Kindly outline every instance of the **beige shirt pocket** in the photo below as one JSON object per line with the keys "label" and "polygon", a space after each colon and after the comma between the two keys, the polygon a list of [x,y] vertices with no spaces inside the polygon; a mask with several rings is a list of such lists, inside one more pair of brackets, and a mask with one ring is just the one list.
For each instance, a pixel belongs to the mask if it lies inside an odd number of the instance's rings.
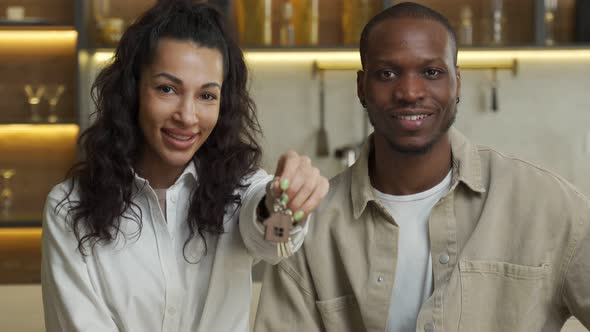
{"label": "beige shirt pocket", "polygon": [[362,319],[357,301],[353,295],[347,295],[340,297],[323,301],[316,301],[317,308],[320,313],[325,328],[327,332],[343,332],[352,331],[350,332],[364,331],[365,329]]}
{"label": "beige shirt pocket", "polygon": [[523,331],[542,331],[542,325],[529,325],[532,324],[543,324],[544,319],[531,319],[529,315],[538,315],[546,305],[548,285],[551,268],[547,263],[536,266],[517,265],[503,262],[461,260],[459,266],[461,281],[461,313],[459,331],[477,331],[481,332],[492,331],[510,331],[514,332]]}

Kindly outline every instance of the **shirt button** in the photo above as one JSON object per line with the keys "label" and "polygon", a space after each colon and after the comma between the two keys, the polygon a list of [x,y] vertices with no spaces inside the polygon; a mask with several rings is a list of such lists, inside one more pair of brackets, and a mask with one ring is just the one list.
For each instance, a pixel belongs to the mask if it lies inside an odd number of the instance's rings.
{"label": "shirt button", "polygon": [[174,203],[176,202],[176,197],[174,196],[173,195],[170,199],[171,202]]}
{"label": "shirt button", "polygon": [[427,332],[433,332],[435,331],[435,327],[433,323],[429,322],[424,325],[424,331]]}
{"label": "shirt button", "polygon": [[176,314],[176,309],[173,307],[169,307],[168,309],[168,313],[172,316]]}
{"label": "shirt button", "polygon": [[439,262],[442,264],[447,264],[449,262],[450,258],[448,254],[444,253],[439,256]]}
{"label": "shirt button", "polygon": [[377,279],[377,282],[380,283],[385,279],[381,276],[380,275]]}

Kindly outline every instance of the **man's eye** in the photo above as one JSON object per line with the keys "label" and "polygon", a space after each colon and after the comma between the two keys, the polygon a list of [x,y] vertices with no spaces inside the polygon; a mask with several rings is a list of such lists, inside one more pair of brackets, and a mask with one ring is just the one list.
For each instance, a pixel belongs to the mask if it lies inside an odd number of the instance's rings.
{"label": "man's eye", "polygon": [[379,75],[381,79],[390,79],[394,77],[395,77],[395,73],[391,70],[384,70],[380,72]]}
{"label": "man's eye", "polygon": [[434,69],[427,69],[425,72],[425,76],[429,78],[436,78],[441,72],[440,70]]}

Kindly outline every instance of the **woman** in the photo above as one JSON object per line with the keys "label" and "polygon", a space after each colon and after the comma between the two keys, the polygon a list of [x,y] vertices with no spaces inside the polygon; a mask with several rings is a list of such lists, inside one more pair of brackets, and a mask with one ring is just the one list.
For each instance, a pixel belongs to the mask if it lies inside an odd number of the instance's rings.
{"label": "woman", "polygon": [[[274,203],[280,201],[294,212],[294,221],[304,220],[327,192],[328,183],[306,158],[289,151],[279,159],[276,175],[281,183],[257,168],[261,151],[255,139],[259,129],[253,104],[246,90],[247,72],[242,53],[225,31],[219,13],[203,4],[194,4],[188,1],[160,1],[126,31],[116,51],[113,62],[100,73],[92,89],[97,109],[97,120],[80,138],[85,160],[72,169],[69,179],[52,189],[46,204],[43,230],[42,287],[47,331],[247,331],[251,290],[251,267],[259,258],[274,264],[281,259],[275,242],[265,240],[264,220]],[[290,234],[293,251],[301,245],[306,228],[299,225]]]}

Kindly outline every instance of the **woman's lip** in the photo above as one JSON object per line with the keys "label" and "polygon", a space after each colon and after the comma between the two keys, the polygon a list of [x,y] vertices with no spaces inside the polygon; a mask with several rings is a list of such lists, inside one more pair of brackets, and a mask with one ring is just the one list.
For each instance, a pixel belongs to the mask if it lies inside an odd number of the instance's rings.
{"label": "woman's lip", "polygon": [[[193,146],[198,137],[198,134],[192,134],[192,136],[184,135],[178,135],[172,132],[166,130],[162,130],[162,137],[165,144],[174,149],[183,150],[187,149]],[[171,135],[190,137],[187,139],[181,139],[177,137]]]}
{"label": "woman's lip", "polygon": [[172,133],[173,135],[191,137],[196,135],[198,134],[191,131],[177,129],[171,128],[162,128],[162,131],[169,133]]}

